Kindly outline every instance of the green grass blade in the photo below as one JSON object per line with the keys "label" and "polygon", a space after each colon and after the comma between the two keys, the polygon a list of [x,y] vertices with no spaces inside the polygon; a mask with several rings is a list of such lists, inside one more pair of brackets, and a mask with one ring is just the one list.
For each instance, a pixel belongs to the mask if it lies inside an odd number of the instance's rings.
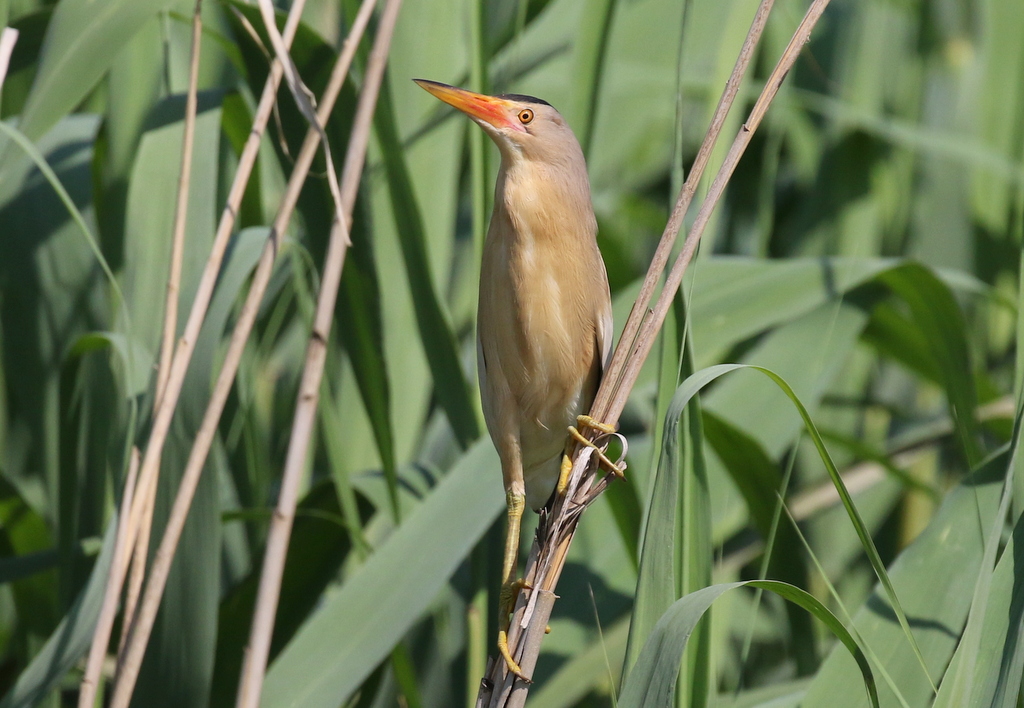
{"label": "green grass blade", "polygon": [[[1012,691],[1014,703],[1019,689],[1020,659],[1014,656],[1014,645],[1018,645],[1022,628],[1019,606],[1011,615],[1011,594],[1005,584],[1006,566],[1013,562],[1013,546],[1021,527],[1020,520],[1015,526],[1015,531],[1000,560],[1003,569],[998,582],[995,576],[1001,569],[995,565],[996,555],[1012,498],[1015,472],[1022,463],[1020,443],[1021,429],[1024,422],[1024,406],[1018,404],[1004,488],[998,511],[990,521],[967,623],[952,663],[956,670],[949,670],[935,701],[934,708],[950,708],[961,705],[980,705],[976,681],[981,673],[981,692],[986,692],[985,679],[990,679],[989,668],[1000,665],[1000,674],[1008,667],[1003,663],[1018,664],[1016,688]],[[1006,653],[995,660],[991,644],[985,647],[990,660],[984,663],[980,662],[983,642],[1000,636],[1009,644]],[[985,625],[993,623],[988,611],[991,601],[997,614],[996,626],[991,626],[984,632]],[[1005,684],[1001,679],[999,688],[993,691],[1004,692],[999,700],[1006,700]],[[1016,627],[1001,618],[1008,619],[1016,615]]]}
{"label": "green grass blade", "polygon": [[131,333],[130,318],[120,286],[100,248],[96,238],[92,233],[81,213],[44,157],[23,132],[0,120],[0,130],[6,134],[29,156],[59,197],[82,234],[101,268],[116,298],[115,307],[120,310],[125,320],[126,331]]}
{"label": "green grass blade", "polygon": [[[712,552],[707,474],[704,465],[700,407],[692,395],[682,395],[678,389],[669,403],[665,414],[656,474],[650,488],[629,639],[623,673],[628,675],[651,631],[667,608],[678,598],[710,583]],[[682,691],[687,701],[702,705],[709,695],[709,653],[702,644],[708,640],[708,631],[703,629],[699,635],[701,647],[690,655]],[[684,370],[689,370],[692,365],[689,355],[681,346],[675,327],[669,327],[663,338],[661,370],[662,392],[666,391],[666,383],[675,380],[681,356]],[[684,321],[685,312],[673,312],[673,322]]]}
{"label": "green grass blade", "polygon": [[309,620],[273,664],[265,681],[263,704],[267,708],[335,708],[351,696],[429,606],[457,566],[505,506],[497,470],[498,460],[489,439],[474,445],[439,484],[339,591],[328,596],[319,611]]}
{"label": "green grass blade", "polygon": [[[381,308],[381,296],[372,242],[362,219],[357,216],[351,234],[353,244],[346,259],[337,306],[340,338],[349,357],[361,398],[371,425],[387,483],[393,518],[398,520],[398,476],[391,413],[391,395],[384,343],[384,326]],[[339,491],[345,495],[345,485],[339,483]],[[333,408],[326,416],[336,416]]]}
{"label": "green grass blade", "polygon": [[566,113],[569,124],[573,126],[585,156],[590,156],[595,121],[597,116],[602,84],[609,45],[609,37],[618,0],[586,0],[581,16],[581,22],[574,41],[573,100]]}
{"label": "green grass blade", "polygon": [[36,78],[22,114],[20,128],[30,140],[36,140],[83,100],[118,57],[118,49],[128,42],[146,20],[173,4],[173,0],[112,0],[98,5],[90,0],[71,0],[56,7],[46,33]]}
{"label": "green grass blade", "polygon": [[[371,549],[364,536],[357,495],[351,481],[343,444],[333,432],[343,428],[329,380],[325,377],[321,385],[321,404],[318,408],[319,424],[321,431],[321,438],[339,499],[341,512],[347,529],[360,557],[368,555]],[[390,481],[386,480],[390,494]]]}
{"label": "green grass blade", "polygon": [[[988,588],[987,607],[983,621],[979,622],[978,643],[973,647],[962,641],[949,671],[965,664],[964,655],[969,651],[976,651],[972,681],[967,686],[970,690],[958,694],[965,702],[958,705],[987,706],[994,708],[1017,708],[1024,669],[1024,585],[1020,582],[1024,539],[1024,516],[1018,520],[1011,537],[1003,551]],[[945,702],[945,682],[934,705],[956,705],[957,695]]]}
{"label": "green grass blade", "polygon": [[375,126],[382,149],[392,204],[420,335],[433,377],[438,401],[446,413],[458,439],[464,448],[479,436],[480,428],[472,398],[472,391],[461,365],[452,328],[443,310],[429,268],[423,224],[406,165],[392,107],[389,82],[385,74],[375,117]]}
{"label": "green grass blade", "polygon": [[113,550],[116,519],[112,519],[105,535],[102,550],[93,568],[89,581],[55,631],[17,679],[0,704],[0,708],[34,708],[58,685],[65,675],[85,654],[88,650],[99,614]]}
{"label": "green grass blade", "polygon": [[[1018,304],[1015,335],[1016,353],[1014,368],[1013,394],[1019,402],[1024,400],[1024,248],[1021,248],[1018,262]],[[1019,463],[1012,471],[1014,478],[1013,484],[1014,494],[1013,513],[1018,517],[1024,510],[1024,464]],[[1018,243],[1024,244],[1024,183],[1019,188],[1017,217],[1018,227]]]}
{"label": "green grass blade", "polygon": [[701,260],[700,275],[694,281],[691,308],[693,339],[700,346],[696,365],[703,366],[720,360],[717,356],[752,336],[796,319],[814,310],[898,265],[898,261],[890,259],[851,258],[766,260],[736,257],[709,257]]}
{"label": "green grass blade", "polygon": [[402,705],[411,708],[423,708],[423,703],[417,685],[415,672],[409,653],[404,644],[400,642],[394,648],[391,655],[391,666],[400,690],[399,700]]}

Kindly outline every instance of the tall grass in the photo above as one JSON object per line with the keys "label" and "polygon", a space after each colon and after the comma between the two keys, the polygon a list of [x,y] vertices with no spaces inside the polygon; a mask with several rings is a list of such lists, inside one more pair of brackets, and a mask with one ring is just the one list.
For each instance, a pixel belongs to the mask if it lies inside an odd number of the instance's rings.
{"label": "tall grass", "polygon": [[[629,446],[628,481],[614,484],[586,511],[572,547],[527,704],[532,707],[657,706],[868,706],[964,706],[1018,706],[1024,663],[1024,570],[1018,569],[1024,490],[1021,457],[1021,249],[1024,220],[1024,6],[1017,0],[833,0],[743,158],[709,227],[667,325],[620,418]],[[474,384],[476,258],[499,157],[488,141],[407,80],[415,77],[540,96],[560,108],[584,144],[620,330],[755,10],[755,0],[404,0],[391,49],[327,348],[320,402],[284,569],[261,706],[472,706],[485,652],[494,653],[502,493],[497,458],[481,427]],[[20,31],[0,97],[0,688],[2,707],[75,705],[114,552],[114,531],[134,445],[144,450],[152,429],[175,196],[181,162],[193,2],[186,0],[23,0],[0,4],[0,22]],[[135,688],[134,706],[217,707],[234,704],[335,211],[320,160],[305,183],[259,308],[184,527]],[[162,453],[150,549],[154,553],[307,125],[283,87],[244,195]],[[254,6],[205,2],[179,311],[189,312],[268,71],[269,59],[243,24],[261,25]],[[308,0],[291,51],[304,82],[320,97],[359,2]],[[808,3],[778,0],[724,133],[734,135]],[[347,144],[370,53],[367,38],[325,130],[339,162]],[[98,687],[105,700],[113,683],[108,670]],[[724,146],[711,156],[710,175],[725,157]]]}

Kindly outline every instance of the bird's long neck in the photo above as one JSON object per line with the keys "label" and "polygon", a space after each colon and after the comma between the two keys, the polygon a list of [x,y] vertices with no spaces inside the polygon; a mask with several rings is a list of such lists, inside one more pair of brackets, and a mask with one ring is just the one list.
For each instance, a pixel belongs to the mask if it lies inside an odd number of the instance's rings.
{"label": "bird's long neck", "polygon": [[568,163],[538,163],[524,160],[502,165],[496,185],[494,208],[494,219],[507,219],[511,228],[510,233],[520,238],[528,238],[542,241],[592,239],[597,231],[585,166]]}

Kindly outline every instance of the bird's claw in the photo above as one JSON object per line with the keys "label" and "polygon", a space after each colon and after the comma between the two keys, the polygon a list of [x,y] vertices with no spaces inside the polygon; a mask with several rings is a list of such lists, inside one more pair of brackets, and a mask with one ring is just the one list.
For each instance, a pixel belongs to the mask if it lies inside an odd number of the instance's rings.
{"label": "bird's claw", "polygon": [[[568,430],[571,437],[581,444],[594,449],[602,465],[619,479],[625,479],[624,470],[611,461],[600,447],[580,433],[576,427],[570,425]],[[601,422],[588,415],[579,415],[577,419],[577,425],[590,428],[605,434],[611,434],[615,432],[615,427]]]}
{"label": "bird's claw", "polygon": [[577,417],[577,425],[581,427],[586,427],[594,429],[606,434],[611,434],[616,432],[616,427],[597,420],[589,415],[583,414],[578,416]]}
{"label": "bird's claw", "polygon": [[569,455],[569,446],[567,445],[565,454],[563,454],[559,476],[556,488],[556,492],[559,497],[564,496],[568,486],[568,482],[572,468],[572,461]]}
{"label": "bird's claw", "polygon": [[519,594],[523,589],[532,590],[532,586],[527,583],[522,579],[514,579],[502,584],[499,595],[500,619],[502,627],[499,631],[497,647],[509,671],[525,682],[532,684],[532,680],[523,673],[519,665],[511,655],[508,645],[507,631],[509,624],[509,617],[513,610]]}
{"label": "bird's claw", "polygon": [[507,630],[499,630],[498,647],[499,651],[509,671],[527,684],[532,684],[532,679],[526,676],[522,671],[519,665],[511,655],[508,647]]}

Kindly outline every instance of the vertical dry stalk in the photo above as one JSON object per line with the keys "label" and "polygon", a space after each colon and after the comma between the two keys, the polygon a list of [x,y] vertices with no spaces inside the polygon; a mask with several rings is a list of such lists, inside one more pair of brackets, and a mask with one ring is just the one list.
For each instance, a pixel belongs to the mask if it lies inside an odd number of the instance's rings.
{"label": "vertical dry stalk", "polygon": [[775,0],[762,0],[756,12],[752,23],[713,115],[709,126],[690,171],[682,187],[658,245],[636,301],[631,310],[605,376],[613,385],[600,386],[591,410],[598,419],[613,423],[618,419],[608,418],[608,406],[616,390],[633,343],[647,314],[647,308],[664,270],[684,219],[746,72]]}
{"label": "vertical dry stalk", "polygon": [[197,106],[198,77],[200,60],[202,21],[201,12],[202,0],[196,0],[192,25],[190,73],[186,101],[183,135],[183,144],[173,231],[170,267],[166,292],[164,322],[158,368],[155,405],[159,406],[167,382],[178,321],[178,306],[187,215]]}
{"label": "vertical dry stalk", "polygon": [[[634,305],[636,337],[624,334],[615,355],[622,363],[618,380],[607,377],[603,383],[592,414],[611,422],[616,421],[680,285],[683,274],[695,251],[701,236],[743,152],[829,1],[814,0],[779,61],[735,140],[702,205],[653,311],[647,312],[647,303]],[[516,605],[509,637],[509,649],[525,671],[531,671],[539,654],[543,628],[547,624],[553,604],[553,592],[561,572],[578,521],[584,510],[604,489],[610,481],[610,474],[595,483],[590,463],[592,450],[586,447],[576,456],[567,491],[542,518],[528,562],[524,581],[535,590],[522,592]],[[524,705],[529,686],[508,672],[504,662],[494,662],[481,685],[477,706],[495,708],[520,708]],[[667,229],[679,229],[684,211],[683,198],[687,189],[685,184],[662,240],[676,238]],[[766,19],[760,14],[767,4],[763,2],[743,49],[752,51]],[[722,127],[713,122],[701,151]],[[660,273],[660,269],[652,280],[651,293]],[[738,60],[734,75],[742,69]]]}
{"label": "vertical dry stalk", "polygon": [[128,629],[134,616],[138,600],[145,577],[150,542],[150,538],[153,515],[155,507],[156,487],[154,485],[146,500],[146,505],[133,546],[129,551],[128,585],[125,593],[121,634],[118,644],[117,656],[119,661],[122,655],[127,637]]}
{"label": "vertical dry stalk", "polygon": [[[122,521],[127,516],[135,490],[140,460],[139,448],[132,446],[130,455],[128,472],[125,479],[118,516],[118,526],[115,536],[115,543],[111,563],[112,567],[122,563],[127,565],[131,550],[128,544],[127,527]],[[100,664],[98,662],[95,674],[88,670],[92,664],[87,662],[87,670],[80,685],[78,708],[93,708],[98,681]],[[117,605],[103,604],[98,621],[99,626],[113,623]],[[104,641],[103,647],[105,655],[106,641]],[[92,661],[92,652],[88,662]],[[103,654],[99,657],[102,661]]]}
{"label": "vertical dry stalk", "polygon": [[377,101],[401,0],[387,0],[369,59],[357,107],[343,170],[341,188],[344,213],[338,215],[332,228],[312,332],[310,336],[278,501],[268,534],[250,636],[240,677],[236,708],[258,708],[269,653],[290,535],[298,499],[299,488],[315,421],[320,388],[335,305],[348,244],[347,226],[351,221]]}
{"label": "vertical dry stalk", "polygon": [[9,65],[9,61],[19,34],[18,30],[8,27],[4,27],[0,32],[0,88],[1,90],[5,80]]}
{"label": "vertical dry stalk", "polygon": [[[180,536],[222,413],[272,271],[278,250],[280,235],[286,230],[319,144],[319,132],[310,128],[298,156],[277,216],[231,338],[226,356],[188,459],[166,529],[155,557],[151,574],[136,620],[130,628],[123,658],[119,665],[111,701],[111,708],[126,708],[131,697]],[[368,23],[374,0],[365,0],[344,48],[335,66],[321,102],[317,117],[322,126],[327,121],[346,77],[359,40]]]}
{"label": "vertical dry stalk", "polygon": [[[157,377],[155,402],[159,406],[167,380],[178,323],[178,307],[189,196],[197,106],[198,78],[200,59],[202,24],[201,9],[203,0],[196,0],[192,25],[190,70],[184,118],[182,152],[172,235],[171,254],[166,294],[162,340]],[[132,622],[145,574],[156,493],[155,484],[149,493],[135,544],[123,617],[122,634],[119,643],[119,655],[123,648],[128,628]]]}
{"label": "vertical dry stalk", "polygon": [[[253,121],[253,125],[242,152],[231,188],[182,338],[178,343],[159,405],[155,407],[154,423],[139,472],[140,488],[155,487],[162,451],[188,366],[204,319],[209,306],[224,254],[233,231],[236,216],[257,156],[262,135],[272,111],[282,75],[281,63],[273,61]],[[79,708],[93,708],[96,688],[117,610],[117,606],[127,569],[127,558],[115,554],[110,570],[100,615],[94,632],[78,702]],[[145,508],[145,497],[138,499],[133,495],[128,509],[118,517],[118,523],[124,526],[125,544],[136,544],[138,528]],[[306,0],[295,0],[288,16],[284,31],[285,44],[291,46]]]}
{"label": "vertical dry stalk", "polygon": [[609,416],[616,421],[623,410],[628,395],[634,384],[679,288],[685,271],[697,248],[700,238],[738,163],[770,105],[810,36],[811,32],[828,4],[829,0],[814,0],[805,15],[768,79],[749,115],[733,143],[700,208],[682,249],[675,262],[651,317],[645,319],[640,329],[609,409]]}

